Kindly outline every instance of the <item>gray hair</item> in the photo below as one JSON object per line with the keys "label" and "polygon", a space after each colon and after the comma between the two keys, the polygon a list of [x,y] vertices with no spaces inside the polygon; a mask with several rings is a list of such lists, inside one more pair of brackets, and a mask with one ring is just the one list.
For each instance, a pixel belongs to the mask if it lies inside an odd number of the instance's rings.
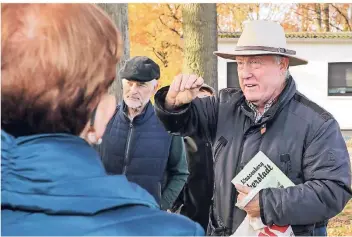
{"label": "gray hair", "polygon": [[156,79],[154,79],[150,81],[151,85],[153,85],[153,87],[157,86],[158,82]]}
{"label": "gray hair", "polygon": [[[147,82],[146,83],[153,86],[154,87],[156,87],[158,83],[159,82],[155,79],[152,80]],[[129,81],[127,79],[123,78],[122,81],[124,82]]]}
{"label": "gray hair", "polygon": [[[285,56],[277,55],[272,56],[274,57],[276,63],[279,64],[280,64],[283,58],[285,58]],[[285,78],[287,80],[290,76],[289,68],[287,66]]]}

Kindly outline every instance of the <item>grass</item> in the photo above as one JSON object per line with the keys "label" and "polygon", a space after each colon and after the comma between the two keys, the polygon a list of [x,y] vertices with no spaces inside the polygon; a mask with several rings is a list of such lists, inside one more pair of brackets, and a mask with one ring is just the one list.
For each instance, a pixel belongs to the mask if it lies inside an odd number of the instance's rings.
{"label": "grass", "polygon": [[352,149],[352,139],[350,139],[350,140],[346,142],[348,148]]}
{"label": "grass", "polygon": [[[352,200],[350,200],[342,212],[330,220],[328,226],[327,233],[328,231],[328,236],[352,236]],[[352,154],[352,139],[350,139],[350,140],[346,142],[350,154]],[[352,155],[351,157],[351,164],[352,162]]]}
{"label": "grass", "polygon": [[329,222],[327,232],[328,230],[328,236],[352,236],[352,200],[350,200],[342,212],[330,220]]}

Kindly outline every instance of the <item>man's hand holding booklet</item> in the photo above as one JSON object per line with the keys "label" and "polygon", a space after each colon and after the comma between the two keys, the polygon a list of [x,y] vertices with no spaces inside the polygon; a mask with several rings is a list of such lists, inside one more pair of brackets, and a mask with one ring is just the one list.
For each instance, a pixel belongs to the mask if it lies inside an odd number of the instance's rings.
{"label": "man's hand holding booklet", "polygon": [[[238,184],[248,186],[251,190],[241,202],[235,205],[241,209],[244,209],[247,204],[258,194],[261,189],[270,188],[284,188],[294,186],[294,183],[271,161],[263,152],[259,151],[248,163],[244,168],[232,181],[233,184]],[[262,222],[260,217],[255,217],[253,218],[247,215],[244,220],[232,236],[294,236],[291,226],[265,226]]]}

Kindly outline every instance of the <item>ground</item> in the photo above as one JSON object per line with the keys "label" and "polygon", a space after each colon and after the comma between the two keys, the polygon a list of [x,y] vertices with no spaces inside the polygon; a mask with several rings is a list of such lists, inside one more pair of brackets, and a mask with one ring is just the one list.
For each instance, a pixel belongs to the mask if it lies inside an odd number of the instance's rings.
{"label": "ground", "polygon": [[[330,220],[328,226],[328,236],[352,236],[352,201],[351,199],[343,211],[335,217]],[[348,144],[349,152],[351,156],[351,165],[352,163],[352,142],[348,143],[346,144]]]}
{"label": "ground", "polygon": [[351,199],[343,211],[335,217],[330,220],[328,226],[328,236],[352,236],[352,201]]}

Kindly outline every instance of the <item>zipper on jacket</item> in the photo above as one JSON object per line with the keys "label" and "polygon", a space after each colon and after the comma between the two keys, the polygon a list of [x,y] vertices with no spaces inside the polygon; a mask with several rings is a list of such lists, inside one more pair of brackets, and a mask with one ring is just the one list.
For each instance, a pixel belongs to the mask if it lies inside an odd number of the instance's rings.
{"label": "zipper on jacket", "polygon": [[284,172],[288,177],[288,175],[291,170],[291,166],[290,155],[288,154],[281,154],[280,156],[280,160],[283,164],[284,162]]}
{"label": "zipper on jacket", "polygon": [[261,124],[259,129],[261,134],[258,148],[257,153],[260,151],[261,143],[262,145],[262,140],[266,132],[266,123],[262,123],[264,124]]}
{"label": "zipper on jacket", "polygon": [[222,148],[226,146],[228,141],[222,136],[221,136],[218,141],[218,143],[215,148],[214,153],[214,166],[215,164],[215,163],[217,160],[219,156],[219,154],[222,149]]}
{"label": "zipper on jacket", "polygon": [[133,120],[132,120],[129,125],[129,128],[127,142],[125,152],[124,162],[123,167],[123,172],[121,172],[125,175],[127,172],[127,168],[129,161],[130,144],[133,130]]}
{"label": "zipper on jacket", "polygon": [[[251,129],[251,127],[250,126],[245,132],[242,139],[240,149],[239,155],[240,159],[242,156],[243,148],[245,140],[248,134]],[[233,199],[234,199],[235,189],[231,189],[230,200],[231,198],[231,207],[229,207],[233,210],[234,208],[235,203]],[[214,172],[214,180],[213,193],[215,194],[216,192],[216,187],[215,174],[215,170]],[[214,195],[213,196],[212,200],[213,204],[213,208],[216,209],[216,203],[214,200],[216,195]],[[232,210],[229,217],[232,223],[233,218],[234,210],[233,212]],[[238,160],[236,165],[235,176],[237,173],[238,167],[239,163],[237,163],[241,160]],[[217,221],[221,221],[222,225],[225,226],[224,222],[223,222],[219,216],[217,217]],[[215,163],[216,159],[214,162],[214,171],[215,169]],[[230,228],[232,228],[231,226]]]}
{"label": "zipper on jacket", "polygon": [[[205,143],[206,147],[205,153],[206,165],[206,169],[208,174],[207,177],[208,184],[211,186],[214,181],[214,171],[213,167],[214,161],[212,157],[212,154],[209,154],[209,148],[211,152],[211,149],[208,147],[210,146],[208,142]],[[212,194],[213,192],[213,186],[211,192]]]}
{"label": "zipper on jacket", "polygon": [[[215,148],[213,156],[214,157],[213,164],[213,176],[214,174],[213,181],[213,192],[212,199],[211,199],[213,204],[211,208],[215,210],[216,209],[216,205],[215,198],[216,195],[214,195],[216,192],[216,184],[215,169],[216,165],[219,155],[220,152],[222,148],[226,145],[228,141],[223,137],[221,136],[218,141],[218,143]],[[216,221],[221,223],[221,225],[224,225],[222,220],[218,217],[215,219],[217,219]]]}
{"label": "zipper on jacket", "polygon": [[[244,134],[242,140],[240,148],[239,157],[239,158],[236,165],[235,176],[238,174],[238,169],[243,169],[243,167],[241,164],[243,149],[245,141],[247,137],[251,130],[255,129],[254,127],[250,127]],[[259,127],[259,132],[261,133],[259,145],[257,153],[258,152],[259,152],[261,146],[262,140],[263,137],[266,131],[266,126],[265,124]],[[231,198],[231,208],[234,209],[235,201],[235,189],[232,189]],[[232,211],[230,215],[230,219],[232,223],[233,220],[234,211]],[[263,129],[264,127],[264,131],[263,133]]]}

